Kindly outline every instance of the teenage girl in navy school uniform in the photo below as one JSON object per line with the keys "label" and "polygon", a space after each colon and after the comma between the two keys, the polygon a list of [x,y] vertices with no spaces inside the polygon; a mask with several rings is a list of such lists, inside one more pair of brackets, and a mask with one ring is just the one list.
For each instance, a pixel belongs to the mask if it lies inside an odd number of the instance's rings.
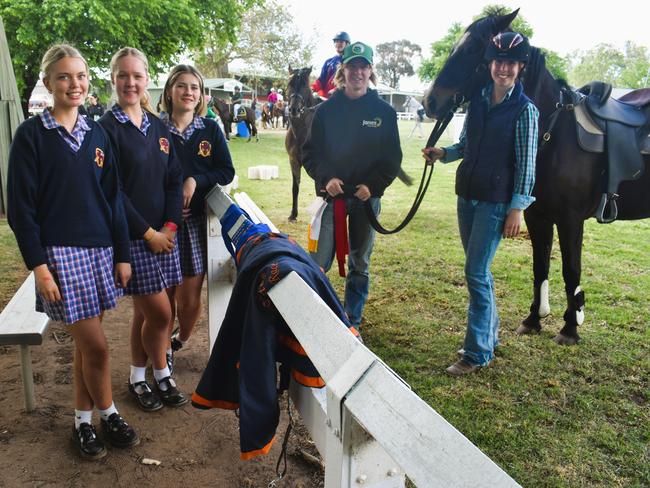
{"label": "teenage girl in navy school uniform", "polygon": [[[132,272],[132,278],[124,293],[133,296],[134,313],[131,330],[131,367],[129,390],[144,411],[154,411],[166,406],[179,407],[189,400],[177,387],[166,360],[166,353],[169,343],[169,329],[172,318],[172,289],[181,282],[179,255],[175,237],[177,228],[181,221],[182,193],[182,171],[171,142],[169,130],[153,113],[146,88],[148,81],[148,63],[145,55],[135,48],[122,48],[113,57],[110,64],[111,78],[118,102],[99,120],[111,138],[115,148],[123,188],[125,209],[129,228]],[[151,360],[156,388],[152,389],[145,376],[147,359]]]}
{"label": "teenage girl in navy school uniform", "polygon": [[75,343],[74,365],[75,421],[73,439],[83,457],[96,460],[106,454],[104,443],[97,436],[92,423],[93,408],[98,408],[105,440],[118,447],[129,447],[139,443],[139,437],[117,412],[112,396],[108,346],[101,323],[104,310],[114,308],[118,297],[130,278],[128,230],[121,198],[116,163],[108,136],[97,123],[78,114],[78,108],[85,100],[89,85],[87,63],[78,51],[69,45],[59,44],[51,47],[43,57],[41,68],[44,84],[53,97],[53,107],[24,122],[17,130],[10,150],[8,184],[8,219],[27,267],[34,272],[36,288],[36,310],[45,312],[52,320],[64,322]]}
{"label": "teenage girl in navy school uniform", "polygon": [[183,280],[175,292],[176,306],[179,328],[172,337],[170,354],[181,349],[190,337],[201,311],[201,291],[207,264],[207,237],[205,196],[215,184],[226,185],[232,181],[235,172],[226,141],[221,130],[215,121],[202,117],[206,109],[203,78],[199,71],[192,66],[181,64],[172,70],[165,85],[162,98],[163,120],[169,128],[172,135],[173,145],[179,157],[183,171],[183,219],[178,238]]}

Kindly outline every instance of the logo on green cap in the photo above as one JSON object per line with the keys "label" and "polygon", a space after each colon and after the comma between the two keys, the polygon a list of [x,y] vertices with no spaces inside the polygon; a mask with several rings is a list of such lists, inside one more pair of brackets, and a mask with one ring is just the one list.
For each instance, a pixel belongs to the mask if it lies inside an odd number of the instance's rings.
{"label": "logo on green cap", "polygon": [[362,54],[364,51],[364,46],[360,44],[356,44],[352,46],[352,53],[356,55]]}

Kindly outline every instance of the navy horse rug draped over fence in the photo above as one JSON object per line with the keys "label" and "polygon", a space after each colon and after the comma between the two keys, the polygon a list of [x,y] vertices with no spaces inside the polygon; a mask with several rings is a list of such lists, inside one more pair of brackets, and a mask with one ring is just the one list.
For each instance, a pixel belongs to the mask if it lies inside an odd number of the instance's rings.
{"label": "navy horse rug draped over fence", "polygon": [[281,363],[280,370],[289,374],[301,384],[311,387],[324,387],[324,382],[268,296],[268,291],[291,271],[295,271],[323,300],[355,335],[359,334],[349,323],[341,303],[324,273],[295,242],[283,234],[263,233],[250,237],[237,253],[238,275],[223,323],[214,345],[209,362],[192,397],[192,403],[196,408],[206,409],[210,408],[239,409],[241,459],[248,459],[268,452],[273,444],[279,419],[277,362]]}

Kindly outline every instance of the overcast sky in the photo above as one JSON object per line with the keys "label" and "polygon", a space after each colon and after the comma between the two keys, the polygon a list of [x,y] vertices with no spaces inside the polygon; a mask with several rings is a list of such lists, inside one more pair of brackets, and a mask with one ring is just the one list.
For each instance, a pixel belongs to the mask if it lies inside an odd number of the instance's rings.
{"label": "overcast sky", "polygon": [[287,6],[294,17],[294,21],[306,38],[312,38],[317,42],[313,58],[315,66],[320,67],[323,61],[334,54],[332,36],[338,31],[343,30],[349,33],[354,41],[359,40],[374,46],[379,43],[402,39],[407,39],[420,45],[426,56],[431,43],[443,37],[454,21],[466,27],[485,5],[498,3],[514,9],[520,7],[520,13],[531,26],[534,32],[532,44],[552,50],[564,55],[576,49],[585,50],[595,47],[599,42],[612,43],[621,50],[626,39],[650,48],[650,1],[619,0],[614,2],[591,2],[572,0],[529,0],[488,2],[476,0],[409,0],[403,1],[367,0],[277,0]]}

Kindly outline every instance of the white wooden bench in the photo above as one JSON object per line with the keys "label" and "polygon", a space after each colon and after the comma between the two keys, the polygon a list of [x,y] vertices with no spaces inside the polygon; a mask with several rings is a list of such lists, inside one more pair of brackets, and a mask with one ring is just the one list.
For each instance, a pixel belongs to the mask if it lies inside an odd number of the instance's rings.
{"label": "white wooden bench", "polygon": [[35,406],[34,393],[34,387],[29,346],[42,344],[44,334],[49,323],[49,319],[46,314],[35,311],[35,289],[34,276],[31,272],[27,278],[13,297],[0,314],[0,345],[20,345],[21,372],[25,401],[25,408],[27,412],[33,411]]}

